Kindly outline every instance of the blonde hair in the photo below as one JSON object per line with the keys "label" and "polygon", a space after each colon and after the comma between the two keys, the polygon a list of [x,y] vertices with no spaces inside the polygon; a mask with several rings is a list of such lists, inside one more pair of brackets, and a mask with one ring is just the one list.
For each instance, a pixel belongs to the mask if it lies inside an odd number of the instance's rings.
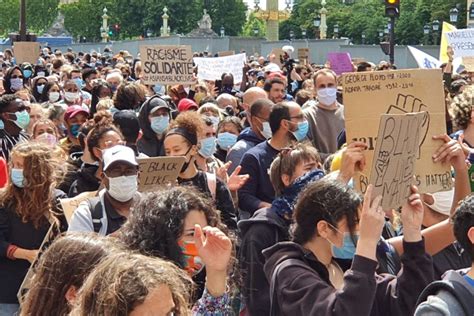
{"label": "blonde hair", "polygon": [[211,112],[213,113],[219,117],[219,119],[222,119],[222,113],[218,106],[216,104],[208,102],[208,103],[203,104],[198,110],[197,113],[201,115],[205,115],[203,114],[207,112]]}
{"label": "blonde hair", "polygon": [[82,287],[75,305],[70,315],[77,316],[102,315],[127,316],[146,299],[150,292],[162,284],[170,289],[175,306],[174,315],[189,315],[189,289],[192,285],[192,280],[180,269],[172,263],[159,258],[154,258],[132,253],[119,253],[103,260],[88,277]]}

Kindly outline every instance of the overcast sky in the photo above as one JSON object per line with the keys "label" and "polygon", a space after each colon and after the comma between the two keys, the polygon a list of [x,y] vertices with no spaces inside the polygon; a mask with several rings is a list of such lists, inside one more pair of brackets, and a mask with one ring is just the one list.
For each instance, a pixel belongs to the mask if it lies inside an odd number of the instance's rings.
{"label": "overcast sky", "polygon": [[[256,5],[255,4],[254,0],[244,0],[244,2],[246,2],[248,7],[251,8],[252,8]],[[279,6],[280,10],[285,8],[286,7],[285,2],[285,0],[278,0],[279,2]],[[266,8],[266,0],[260,0],[260,7],[264,9]]]}

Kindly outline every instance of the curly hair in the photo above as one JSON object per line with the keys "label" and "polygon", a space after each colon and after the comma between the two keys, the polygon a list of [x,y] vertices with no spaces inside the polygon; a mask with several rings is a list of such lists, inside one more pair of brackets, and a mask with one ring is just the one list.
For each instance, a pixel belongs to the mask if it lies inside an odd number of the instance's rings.
{"label": "curly hair", "polygon": [[179,114],[175,120],[170,123],[170,129],[177,128],[184,128],[189,133],[196,136],[199,140],[204,132],[204,123],[201,118],[201,115],[194,111],[186,111],[188,112],[183,112]]}
{"label": "curly hair", "polygon": [[99,161],[99,159],[93,151],[93,148],[99,148],[99,143],[102,138],[106,133],[111,132],[115,132],[121,137],[122,141],[124,138],[121,132],[113,123],[113,119],[111,114],[107,111],[100,111],[95,114],[93,118],[93,122],[95,127],[91,129],[87,136],[87,145],[91,156],[94,160]]}
{"label": "curly hair", "polygon": [[129,218],[120,231],[120,238],[128,248],[135,250],[145,255],[155,256],[167,259],[172,261],[183,268],[185,264],[181,249],[178,244],[178,239],[182,236],[184,229],[184,222],[186,217],[189,212],[196,210],[203,212],[209,226],[216,227],[227,233],[227,228],[221,223],[219,213],[212,206],[213,203],[193,188],[174,187],[172,188],[164,188],[156,192],[143,194],[141,199],[134,207],[134,209]]}
{"label": "curly hair", "polygon": [[123,110],[129,109],[134,110],[139,108],[146,99],[146,88],[142,85],[137,83],[133,83],[125,82],[118,87],[117,92],[114,98],[114,105],[116,109]]}
{"label": "curly hair", "polygon": [[466,87],[462,94],[460,94],[453,99],[452,108],[453,117],[453,121],[455,125],[458,129],[466,129],[471,121],[472,108],[474,104],[474,87]]}
{"label": "curly hair", "polygon": [[144,302],[149,294],[160,285],[168,287],[171,292],[174,305],[174,315],[189,315],[189,292],[192,282],[186,274],[172,263],[159,258],[148,257],[143,255],[131,254],[117,254],[104,259],[88,277],[80,291],[78,299],[70,315],[77,316],[102,315],[127,316],[138,306]]}
{"label": "curly hair", "polygon": [[87,277],[99,262],[107,256],[120,249],[120,244],[111,239],[99,236],[95,234],[71,233],[59,238],[53,242],[51,246],[45,251],[41,257],[24,304],[23,303],[20,315],[36,315],[40,316],[55,315],[67,315],[70,311],[70,306],[65,296],[68,291],[72,286],[79,290]]}
{"label": "curly hair", "polygon": [[[24,159],[24,166],[23,170],[24,180],[24,188],[18,188],[10,181],[5,189],[0,192],[0,205],[3,207],[12,207],[23,222],[32,222],[36,229],[49,218],[54,218],[53,205],[57,174],[60,164],[51,150],[49,146],[36,142],[25,142],[16,145],[13,149],[11,154],[12,158],[16,157],[20,157]],[[12,163],[10,160],[10,171],[12,167]]]}

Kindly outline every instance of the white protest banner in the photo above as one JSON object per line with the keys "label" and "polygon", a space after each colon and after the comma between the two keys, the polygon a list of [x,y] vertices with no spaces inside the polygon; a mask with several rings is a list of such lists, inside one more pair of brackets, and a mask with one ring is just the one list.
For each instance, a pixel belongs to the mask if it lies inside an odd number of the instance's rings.
{"label": "white protest banner", "polygon": [[[422,126],[415,170],[415,184],[420,188],[421,192],[426,193],[449,190],[452,186],[451,167],[447,164],[434,163],[432,156],[443,142],[433,140],[432,136],[446,133],[444,89],[441,69],[412,69],[408,70],[352,73],[343,75],[343,93],[347,140],[361,141],[367,143],[368,149],[365,154],[367,166],[371,167],[379,128],[380,116],[384,114],[403,114],[417,112],[425,112]],[[365,170],[354,178],[355,187],[364,192],[369,182],[371,170]]]}
{"label": "white protest banner", "polygon": [[143,70],[143,76],[141,79],[143,83],[151,85],[158,84],[172,85],[177,84],[186,85],[193,84],[193,67],[191,46],[177,45],[170,45],[166,46],[160,45],[142,45],[140,48],[141,61]]}
{"label": "white protest banner", "polygon": [[410,46],[408,46],[408,48],[417,63],[419,68],[426,69],[435,69],[440,67],[441,63],[439,60],[424,52],[414,47]]}
{"label": "white protest banner", "polygon": [[418,153],[419,141],[423,123],[426,113],[393,114],[385,114],[381,116],[370,177],[370,182],[374,187],[373,196],[382,195],[382,207],[384,210],[397,209],[405,202],[410,194],[410,186],[412,185],[415,171],[415,164]]}
{"label": "white protest banner", "polygon": [[169,184],[173,184],[176,180],[186,159],[185,157],[151,157],[149,158],[138,158],[137,160],[139,164],[139,192],[153,191],[155,189],[161,186]]}
{"label": "white protest banner", "polygon": [[65,216],[68,223],[70,223],[73,214],[81,202],[82,202],[97,195],[97,191],[94,191],[90,192],[84,192],[72,198],[59,199]]}
{"label": "white protest banner", "polygon": [[454,51],[454,57],[469,57],[474,56],[474,29],[461,29],[463,30],[458,30],[446,33],[446,38],[449,46],[451,46]]}
{"label": "white protest banner", "polygon": [[206,58],[198,57],[194,58],[194,62],[198,68],[198,73],[197,77],[200,79],[209,80],[219,80],[224,72],[229,72],[233,74],[234,78],[234,83],[239,83],[242,81],[243,73],[243,67],[246,60],[246,54],[238,54],[234,55],[222,57]]}

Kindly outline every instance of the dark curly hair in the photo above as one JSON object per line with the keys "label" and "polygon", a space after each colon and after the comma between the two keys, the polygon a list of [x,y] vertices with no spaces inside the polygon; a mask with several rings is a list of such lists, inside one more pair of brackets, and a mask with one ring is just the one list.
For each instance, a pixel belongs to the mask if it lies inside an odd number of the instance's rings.
{"label": "dark curly hair", "polygon": [[216,227],[220,229],[227,234],[228,230],[221,222],[219,213],[215,210],[211,201],[193,188],[187,187],[175,187],[171,188],[166,188],[150,193],[144,193],[125,224],[120,231],[120,239],[131,249],[136,250],[142,254],[164,258],[172,261],[176,264],[183,268],[185,263],[177,240],[182,236],[184,229],[184,222],[186,217],[189,212],[196,210],[203,212],[209,226]]}
{"label": "dark curly hair", "polygon": [[117,92],[114,98],[114,107],[120,110],[128,110],[126,109],[134,110],[138,108],[145,102],[146,98],[146,87],[140,84],[132,82],[125,82],[118,87]]}
{"label": "dark curly hair", "polygon": [[458,129],[466,129],[471,121],[471,115],[474,99],[474,88],[468,88],[466,87],[462,94],[459,95],[454,98],[452,105],[453,121],[455,125]]}
{"label": "dark curly hair", "polygon": [[123,140],[124,138],[121,132],[113,123],[113,119],[111,114],[107,111],[98,111],[94,116],[93,121],[95,127],[91,130],[87,136],[87,145],[92,158],[97,161],[100,159],[93,153],[93,148],[99,147],[99,143],[103,136],[107,133],[112,131],[118,134]]}
{"label": "dark curly hair", "polygon": [[454,225],[453,228],[456,239],[463,249],[467,252],[471,259],[471,261],[474,261],[474,246],[468,237],[468,233],[471,227],[474,227],[474,195],[470,195],[460,202],[460,203],[453,218]]}

